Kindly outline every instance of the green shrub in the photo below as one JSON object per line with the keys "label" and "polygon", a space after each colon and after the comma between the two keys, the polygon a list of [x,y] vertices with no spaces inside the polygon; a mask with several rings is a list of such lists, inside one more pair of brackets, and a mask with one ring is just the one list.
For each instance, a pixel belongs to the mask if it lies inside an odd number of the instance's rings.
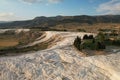
{"label": "green shrub", "polygon": [[94,38],[93,35],[89,35],[89,39],[93,39]]}
{"label": "green shrub", "polygon": [[89,35],[89,37],[87,34],[83,36],[83,40],[88,39],[93,39],[94,38],[93,35]]}
{"label": "green shrub", "polygon": [[83,40],[88,39],[88,35],[87,34],[83,36]]}
{"label": "green shrub", "polygon": [[105,44],[109,46],[111,45],[116,46],[120,46],[120,39],[114,40],[113,40],[108,39],[104,41]]}
{"label": "green shrub", "polygon": [[82,45],[84,49],[99,50],[107,48],[106,47],[104,43],[91,40],[88,41],[85,41]]}
{"label": "green shrub", "polygon": [[97,40],[101,42],[104,42],[105,38],[106,38],[104,34],[101,32],[99,33],[98,34],[96,37]]}
{"label": "green shrub", "polygon": [[[106,48],[106,45],[104,44],[104,42],[100,42],[100,41],[93,38],[93,39],[90,39],[90,38],[89,39],[83,40],[83,42],[81,41],[81,38],[78,37],[75,39],[74,44],[75,47],[79,50],[82,50],[82,49],[101,50]],[[87,36],[87,35],[84,35]],[[81,43],[83,43],[81,44]],[[92,38],[92,37],[91,38]]]}
{"label": "green shrub", "polygon": [[74,46],[79,50],[81,50],[81,37],[80,39],[77,35],[77,37],[74,41]]}
{"label": "green shrub", "polygon": [[120,40],[114,40],[112,44],[115,45],[120,46]]}

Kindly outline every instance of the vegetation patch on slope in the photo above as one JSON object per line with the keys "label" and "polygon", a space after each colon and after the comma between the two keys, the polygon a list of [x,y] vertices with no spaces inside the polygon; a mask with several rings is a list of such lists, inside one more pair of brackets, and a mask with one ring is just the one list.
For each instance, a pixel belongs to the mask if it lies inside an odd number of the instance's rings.
{"label": "vegetation patch on slope", "polygon": [[17,55],[17,53],[21,53],[30,51],[34,51],[46,49],[48,47],[48,43],[42,43],[32,46],[21,48],[21,46],[23,46],[33,42],[43,34],[44,33],[38,30],[34,30],[36,29],[32,30],[28,32],[23,32],[23,31],[19,33],[17,33],[14,31],[10,30],[0,34],[0,55]]}
{"label": "vegetation patch on slope", "polygon": [[[77,36],[77,38],[74,40],[74,44],[73,44],[78,50],[81,51],[87,54],[87,55],[100,55],[100,54],[106,54],[104,51],[106,51],[106,48],[110,46],[117,46],[120,47],[120,38],[119,38],[119,35],[117,33],[114,33],[114,34],[113,33],[106,34],[106,33],[102,33],[102,32],[98,33],[98,35],[96,37],[93,37],[93,35],[90,35],[88,36],[88,35],[84,35],[83,39],[80,38],[80,37]],[[113,34],[113,35],[109,35],[109,34]],[[114,34],[117,34],[117,35],[114,35]],[[108,35],[109,35],[109,36]],[[111,37],[112,37],[112,38]],[[107,50],[108,50],[108,49]]]}

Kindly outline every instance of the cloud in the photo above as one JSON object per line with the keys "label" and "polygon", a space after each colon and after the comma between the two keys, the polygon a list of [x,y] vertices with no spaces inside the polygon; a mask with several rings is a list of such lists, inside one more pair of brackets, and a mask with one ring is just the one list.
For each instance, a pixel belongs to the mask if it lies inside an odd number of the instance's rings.
{"label": "cloud", "polygon": [[53,3],[58,3],[64,1],[62,0],[48,0],[48,2]]}
{"label": "cloud", "polygon": [[64,1],[62,0],[19,0],[25,3],[31,4],[38,3],[58,3]]}
{"label": "cloud", "polygon": [[12,16],[13,16],[13,13],[0,13],[0,17]]}
{"label": "cloud", "polygon": [[18,20],[22,20],[22,18],[21,18],[17,16],[16,17],[14,13],[0,13],[0,21],[13,21]]}
{"label": "cloud", "polygon": [[102,4],[101,3],[97,9],[97,12],[107,14],[120,14],[120,0],[112,0],[110,1]]}
{"label": "cloud", "polygon": [[19,0],[25,3],[31,4],[36,3],[40,3],[44,0]]}

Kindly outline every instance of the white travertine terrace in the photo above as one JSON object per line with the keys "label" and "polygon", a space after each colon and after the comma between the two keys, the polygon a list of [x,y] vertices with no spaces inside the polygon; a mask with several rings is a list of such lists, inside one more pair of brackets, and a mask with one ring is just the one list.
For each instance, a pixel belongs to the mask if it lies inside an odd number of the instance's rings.
{"label": "white travertine terrace", "polygon": [[31,30],[29,29],[0,29],[0,33],[3,33],[10,30],[15,31],[17,33],[19,33],[23,31],[23,32],[27,32]]}
{"label": "white travertine terrace", "polygon": [[53,43],[48,49],[40,51],[35,52],[31,52],[28,54],[18,56],[4,57],[0,57],[0,80],[120,80],[120,52],[117,52],[113,54],[107,55],[94,56],[86,57],[81,57],[82,53],[77,51],[72,45],[74,40],[75,37],[76,39],[76,36],[81,36],[81,39],[84,34],[91,34],[93,33],[88,33],[70,32],[62,32],[47,31],[44,35],[45,37],[41,39],[42,38],[39,38],[34,42],[26,46],[32,46],[39,43],[43,42],[53,37],[55,37],[55,39],[53,42]]}

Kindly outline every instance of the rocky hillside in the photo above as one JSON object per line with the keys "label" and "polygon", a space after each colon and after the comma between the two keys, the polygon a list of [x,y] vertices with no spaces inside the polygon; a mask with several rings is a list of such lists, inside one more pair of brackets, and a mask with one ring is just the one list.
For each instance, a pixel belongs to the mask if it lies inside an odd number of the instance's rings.
{"label": "rocky hillside", "polygon": [[0,23],[0,28],[43,28],[54,27],[59,25],[63,25],[63,23],[65,27],[66,25],[64,24],[69,24],[73,23],[74,25],[78,26],[82,24],[87,24],[91,25],[99,23],[120,23],[120,15],[112,15],[96,16],[91,16],[84,15],[80,16],[61,16],[51,17],[47,17],[41,16],[43,17],[37,17],[32,20],[22,21],[17,21],[6,23]]}
{"label": "rocky hillside", "polygon": [[49,41],[52,37],[55,37],[54,41],[53,39],[53,44],[50,45],[48,49],[42,51],[32,52],[28,53],[30,54],[20,55],[22,56],[4,57],[0,57],[0,80],[120,80],[120,53],[118,50],[116,53],[108,55],[94,56],[84,57],[84,55],[83,53],[78,51],[72,46],[73,42],[76,37],[76,36],[80,36],[82,38],[84,34],[92,34],[90,33],[86,33],[68,32],[51,32],[49,31],[44,34],[46,37],[42,39],[41,38],[41,37],[37,39],[38,40],[28,45],[29,46],[37,44],[45,41]]}

